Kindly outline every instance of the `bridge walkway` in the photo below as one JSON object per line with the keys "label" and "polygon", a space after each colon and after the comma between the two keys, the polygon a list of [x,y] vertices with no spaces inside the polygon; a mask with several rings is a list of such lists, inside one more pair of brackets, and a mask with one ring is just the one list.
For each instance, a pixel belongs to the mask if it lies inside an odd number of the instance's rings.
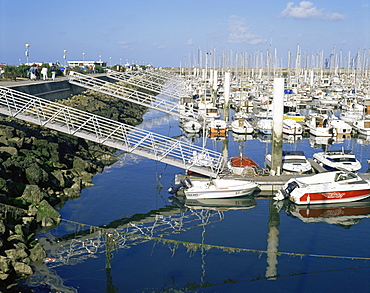
{"label": "bridge walkway", "polygon": [[[178,116],[178,117],[186,119],[198,119],[198,113],[191,107],[183,105],[181,108],[179,103],[175,102],[138,91],[134,89],[103,81],[88,75],[81,74],[76,72],[71,72],[69,76],[69,82],[72,84],[83,87],[112,96],[122,99],[160,111]],[[192,117],[189,117],[189,114],[192,114]]]}
{"label": "bridge walkway", "polygon": [[[109,146],[121,150],[132,153],[178,167],[212,177],[217,177],[224,165],[223,157],[221,153],[206,149],[181,140],[178,140],[148,131],[83,111],[54,102],[27,94],[5,87],[0,87],[0,113],[65,133]],[[207,160],[209,166],[203,166],[199,164],[199,156]]]}
{"label": "bridge walkway", "polygon": [[145,88],[150,90],[158,94],[162,94],[171,98],[179,100],[182,97],[186,97],[187,95],[185,88],[185,80],[177,79],[169,79],[164,77],[162,78],[154,75],[154,72],[147,70],[142,72],[138,71],[128,71],[122,72],[112,71],[107,73],[107,76],[110,78],[125,82],[132,85]]}

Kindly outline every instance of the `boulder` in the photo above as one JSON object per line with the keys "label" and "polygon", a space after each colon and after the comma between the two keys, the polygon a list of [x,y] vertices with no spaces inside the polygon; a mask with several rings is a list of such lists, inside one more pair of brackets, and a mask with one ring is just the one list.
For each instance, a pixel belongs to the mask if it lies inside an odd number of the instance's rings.
{"label": "boulder", "polygon": [[60,223],[61,217],[60,213],[58,212],[57,212],[45,199],[40,202],[37,212],[36,216],[37,222],[42,223],[40,224],[44,227],[51,227],[56,225]]}
{"label": "boulder", "polygon": [[41,202],[43,199],[47,197],[47,193],[45,192],[36,185],[27,185],[23,192],[22,197],[23,198],[26,200],[30,201],[37,204]]}
{"label": "boulder", "polygon": [[35,163],[33,163],[33,164],[26,168],[25,171],[26,178],[29,183],[35,185],[42,185],[42,183],[48,182],[49,177],[47,172],[37,164]]}
{"label": "boulder", "polygon": [[11,271],[11,260],[7,257],[0,255],[0,273],[7,273]]}
{"label": "boulder", "polygon": [[33,262],[40,261],[45,259],[47,255],[44,249],[40,243],[37,243],[33,248],[29,250],[30,255],[29,256],[29,257],[32,263]]}
{"label": "boulder", "polygon": [[18,276],[28,276],[33,274],[33,270],[32,270],[31,266],[28,265],[22,262],[13,262],[13,266],[14,270]]}
{"label": "boulder", "polygon": [[[18,156],[18,152],[17,148],[16,148],[12,146],[0,146],[0,155],[1,153],[5,153],[9,156],[13,156],[14,157]],[[4,157],[3,154],[2,157]]]}

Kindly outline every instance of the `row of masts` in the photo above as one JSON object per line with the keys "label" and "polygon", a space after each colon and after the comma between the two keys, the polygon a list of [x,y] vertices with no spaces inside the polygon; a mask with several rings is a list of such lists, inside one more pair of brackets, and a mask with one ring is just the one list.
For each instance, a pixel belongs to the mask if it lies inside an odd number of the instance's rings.
{"label": "row of masts", "polygon": [[357,50],[355,53],[348,51],[346,55],[341,49],[339,50],[335,47],[328,53],[322,50],[312,53],[302,52],[299,43],[295,55],[288,50],[284,57],[279,55],[277,49],[270,46],[266,51],[244,52],[230,50],[219,53],[216,48],[204,52],[201,48],[195,53],[189,53],[185,58],[184,66],[180,65],[184,73],[186,69],[189,73],[193,68],[203,69],[207,72],[212,69],[222,72],[227,71],[232,71],[236,75],[257,74],[262,70],[272,77],[282,77],[283,72],[288,72],[288,75],[293,74],[299,76],[302,71],[309,69],[316,72],[321,71],[328,75],[349,74],[353,72],[360,76],[368,75],[369,67],[370,49]]}

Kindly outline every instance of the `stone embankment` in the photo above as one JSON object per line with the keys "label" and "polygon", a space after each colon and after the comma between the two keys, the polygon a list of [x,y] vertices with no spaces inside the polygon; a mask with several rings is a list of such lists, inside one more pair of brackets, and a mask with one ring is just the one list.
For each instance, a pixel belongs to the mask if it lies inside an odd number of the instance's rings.
{"label": "stone embankment", "polygon": [[[89,141],[54,131],[9,117],[0,117],[0,293],[9,290],[17,290],[23,292],[14,282],[20,279],[29,276],[33,273],[32,263],[45,260],[46,254],[44,250],[34,237],[36,229],[46,229],[57,226],[61,219],[61,215],[54,209],[60,207],[70,198],[79,197],[82,188],[92,186],[92,177],[97,173],[103,171],[104,167],[111,164],[117,160],[114,154],[115,149]],[[60,103],[131,125],[138,125],[142,120],[142,116],[147,111],[145,107],[134,104],[88,90],[67,100],[59,100]]]}

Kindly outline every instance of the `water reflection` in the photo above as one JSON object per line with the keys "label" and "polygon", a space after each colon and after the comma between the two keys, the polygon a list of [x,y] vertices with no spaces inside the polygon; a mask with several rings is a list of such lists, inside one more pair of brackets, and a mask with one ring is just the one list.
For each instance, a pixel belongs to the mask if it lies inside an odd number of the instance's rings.
{"label": "water reflection", "polygon": [[248,196],[246,197],[231,198],[221,199],[201,199],[197,200],[191,199],[186,199],[183,204],[186,207],[190,209],[205,209],[219,211],[235,210],[244,209],[249,209],[254,208],[257,204],[256,200],[252,197]]}
{"label": "water reflection", "polygon": [[324,222],[330,224],[337,225],[341,226],[345,228],[349,228],[353,225],[357,224],[361,219],[368,218],[370,217],[370,198],[364,200],[350,203],[330,204],[301,205],[297,205],[285,200],[281,205],[280,208],[284,209],[288,215],[292,217],[297,218],[306,223],[311,223]]}

